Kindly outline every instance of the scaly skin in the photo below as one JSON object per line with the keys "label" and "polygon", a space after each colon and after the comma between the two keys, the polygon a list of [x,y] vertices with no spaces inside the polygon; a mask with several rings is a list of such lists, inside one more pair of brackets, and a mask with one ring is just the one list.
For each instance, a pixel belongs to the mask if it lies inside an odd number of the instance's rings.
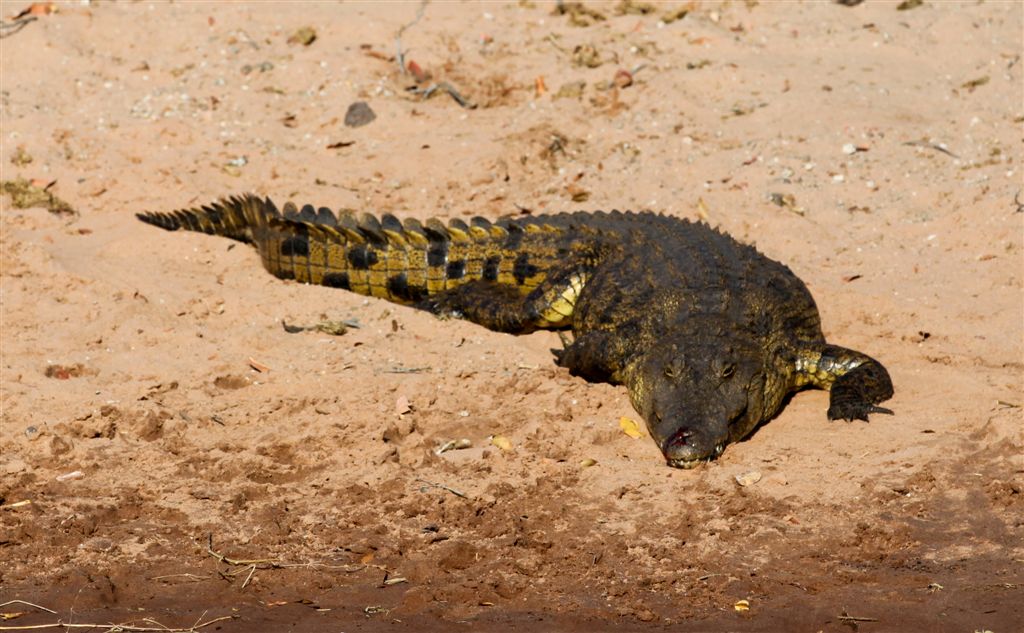
{"label": "scaly skin", "polygon": [[738,441],[778,412],[787,393],[809,385],[831,391],[828,419],[867,420],[869,413],[892,413],[876,405],[894,395],[885,367],[867,355],[825,343],[816,306],[805,285],[785,266],[707,226],[649,213],[576,213],[490,221],[402,222],[390,214],[377,218],[286,204],[282,213],[269,201],[246,195],[197,209],[137,215],[141,220],[172,231],[181,228],[225,236],[255,245],[267,270],[280,278],[336,287],[472,321],[498,331],[525,333],[539,328],[572,329],[574,340],[555,352],[558,364],[587,379],[626,384],[633,404],[671,467],[689,468],[720,455],[728,443]]}

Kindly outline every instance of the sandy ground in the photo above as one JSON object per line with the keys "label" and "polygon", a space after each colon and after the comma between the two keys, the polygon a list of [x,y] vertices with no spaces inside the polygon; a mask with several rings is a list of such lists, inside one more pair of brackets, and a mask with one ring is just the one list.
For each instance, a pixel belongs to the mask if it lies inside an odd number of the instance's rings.
{"label": "sandy ground", "polygon": [[[660,4],[648,15],[594,2],[591,14],[554,15],[552,2],[430,4],[401,37],[407,58],[478,105],[466,110],[443,92],[422,99],[394,59],[396,35],[420,5],[107,2],[62,4],[2,40],[2,179],[35,178],[79,212],[60,215],[3,201],[0,483],[0,611],[8,625],[121,622],[159,626],[225,631],[607,629],[873,631],[1020,631],[1024,625],[1024,465],[1022,438],[1024,301],[1021,209],[1024,9],[1018,2],[927,3],[906,11],[891,3],[696,2]],[[340,291],[279,281],[264,272],[253,249],[206,235],[165,233],[134,220],[134,212],[191,206],[242,191],[322,205],[418,217],[488,216],[579,209],[650,209],[712,223],[791,266],[816,294],[829,340],[877,356],[894,376],[896,415],[853,424],[825,422],[826,392],[802,392],[771,422],[712,464],[688,472],[667,468],[651,439],[623,435],[617,420],[634,414],[623,389],[573,378],[551,362],[552,332],[516,338]],[[281,321],[307,326],[327,318],[358,321],[345,335],[285,332]],[[361,99],[377,114],[368,126],[346,127],[346,108]],[[435,455],[437,446],[462,437],[473,447]],[[288,39],[309,25],[317,36],[308,46]],[[6,22],[28,5],[2,2]],[[734,477],[753,471],[761,481],[741,488]],[[511,451],[488,444],[494,434],[508,438]]]}

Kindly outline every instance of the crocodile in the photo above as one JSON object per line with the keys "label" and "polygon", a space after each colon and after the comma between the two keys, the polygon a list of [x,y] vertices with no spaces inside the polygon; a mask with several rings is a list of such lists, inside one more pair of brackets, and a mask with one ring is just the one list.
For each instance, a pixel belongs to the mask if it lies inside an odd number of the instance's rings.
{"label": "crocodile", "polygon": [[559,330],[564,348],[553,351],[557,364],[588,380],[626,385],[632,403],[670,466],[687,469],[720,456],[727,444],[739,441],[780,411],[790,393],[809,386],[831,391],[827,419],[868,420],[868,415],[893,412],[877,405],[893,396],[892,381],[882,364],[865,354],[825,342],[817,306],[805,284],[786,266],[708,225],[650,212],[578,212],[499,219],[401,220],[389,213],[378,216],[286,203],[281,210],[269,199],[246,193],[197,208],[136,214],[140,220],[169,230],[184,229],[227,237],[254,245],[266,270],[279,278],[338,288],[427,310],[439,316],[462,318],[496,331],[520,334],[542,329]]}

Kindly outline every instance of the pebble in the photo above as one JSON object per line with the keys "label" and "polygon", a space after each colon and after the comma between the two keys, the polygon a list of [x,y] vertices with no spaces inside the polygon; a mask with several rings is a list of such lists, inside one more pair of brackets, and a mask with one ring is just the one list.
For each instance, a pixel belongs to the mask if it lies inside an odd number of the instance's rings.
{"label": "pebble", "polygon": [[762,476],[761,471],[754,470],[735,476],[735,479],[739,485],[744,487],[752,485],[761,480]]}
{"label": "pebble", "polygon": [[358,101],[350,105],[346,113],[344,120],[344,124],[349,127],[360,127],[368,124],[376,119],[376,115],[366,102]]}

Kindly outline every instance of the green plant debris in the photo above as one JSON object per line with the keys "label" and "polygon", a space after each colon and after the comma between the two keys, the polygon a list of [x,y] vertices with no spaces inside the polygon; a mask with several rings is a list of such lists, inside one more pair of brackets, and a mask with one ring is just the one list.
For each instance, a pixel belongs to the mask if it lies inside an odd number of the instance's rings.
{"label": "green plant debris", "polygon": [[11,196],[13,206],[18,209],[44,207],[52,213],[60,215],[78,215],[77,211],[68,203],[62,200],[48,190],[55,182],[41,188],[25,178],[8,181],[0,181],[0,189]]}
{"label": "green plant debris", "polygon": [[29,154],[27,152],[23,146],[16,147],[16,149],[10,160],[10,162],[16,166],[21,167],[29,164],[33,161],[33,157]]}

